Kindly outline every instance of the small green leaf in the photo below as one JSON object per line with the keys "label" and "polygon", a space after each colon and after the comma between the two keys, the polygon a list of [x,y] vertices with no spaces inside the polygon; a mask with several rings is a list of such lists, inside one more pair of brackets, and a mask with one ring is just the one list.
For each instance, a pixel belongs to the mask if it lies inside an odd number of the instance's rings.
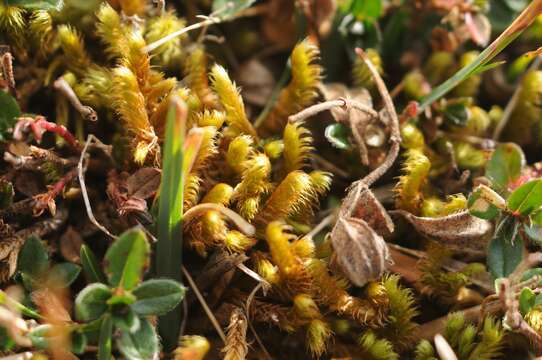
{"label": "small green leaf", "polygon": [[80,251],[80,257],[83,270],[89,282],[97,282],[106,283],[106,278],[102,271],[94,254],[90,248],[86,244],[82,244]]}
{"label": "small green leaf", "polygon": [[524,247],[521,236],[518,236],[518,224],[513,217],[506,217],[499,225],[496,231],[496,235],[491,241],[489,245],[487,261],[489,271],[495,279],[499,278],[506,277],[513,272],[522,259]]}
{"label": "small green leaf", "polygon": [[470,213],[472,215],[482,219],[491,220],[495,218],[499,213],[499,209],[488,201],[482,196],[482,188],[477,188],[468,198],[467,206]]}
{"label": "small green leaf", "polygon": [[233,17],[241,11],[251,6],[256,0],[213,0],[212,9],[213,14],[223,20],[227,20]]}
{"label": "small green leaf", "polygon": [[40,239],[35,236],[30,236],[26,241],[19,254],[17,267],[20,272],[27,275],[32,279],[36,279],[45,273],[49,266],[49,258],[47,252]]}
{"label": "small green leaf", "polygon": [[111,289],[104,284],[98,283],[93,283],[84,288],[77,296],[75,300],[75,312],[77,320],[88,321],[96,319],[108,310],[107,300],[111,297],[112,293]]}
{"label": "small green leaf", "polygon": [[521,314],[524,315],[534,306],[534,303],[536,295],[530,288],[523,288],[520,294],[519,299],[519,306]]}
{"label": "small green leaf", "polygon": [[539,226],[535,225],[534,224],[530,226],[527,224],[523,224],[523,228],[524,232],[528,237],[530,239],[535,242],[539,244],[542,244],[542,234],[541,229]]}
{"label": "small green leaf", "polygon": [[79,275],[81,271],[81,267],[75,264],[65,262],[67,263],[63,263],[57,264],[51,268],[49,275],[51,278],[55,280],[55,284],[63,284],[64,287],[68,287],[76,280]]}
{"label": "small green leaf", "polygon": [[150,248],[144,232],[140,229],[133,229],[125,232],[110,246],[105,256],[106,266],[106,271],[110,284],[115,287],[121,287],[126,290],[131,290],[140,282],[149,259]]}
{"label": "small green leaf", "polygon": [[49,348],[49,343],[50,333],[53,327],[49,324],[45,324],[43,325],[39,325],[34,328],[29,332],[28,336],[31,341],[33,346],[41,350]]}
{"label": "small green leaf", "polygon": [[159,350],[157,333],[155,333],[154,329],[147,319],[141,318],[141,323],[138,331],[134,333],[122,332],[121,336],[117,341],[117,347],[127,360],[145,360],[154,358],[154,356]]}
{"label": "small green leaf", "polygon": [[87,338],[85,334],[79,331],[73,331],[71,334],[71,349],[73,353],[78,354],[82,354],[85,352],[87,344]]}
{"label": "small green leaf", "polygon": [[[529,269],[527,270],[522,274],[521,281],[526,281],[531,279],[532,277],[537,275],[541,277],[542,278],[542,268],[532,268],[534,269]],[[541,286],[542,284],[542,279],[537,283],[539,284],[535,286]]]}
{"label": "small green leaf", "polygon": [[98,352],[98,360],[111,360],[112,344],[112,336],[113,324],[112,319],[110,314],[107,314],[103,317],[100,329]]}
{"label": "small green leaf", "polygon": [[183,298],[185,293],[185,288],[175,281],[167,279],[152,279],[144,282],[136,288],[133,292],[137,299],[133,306],[134,311],[141,315],[162,315],[174,309],[180,302]]}
{"label": "small green leaf", "polygon": [[350,131],[347,127],[342,124],[335,123],[337,124],[332,124],[327,126],[325,130],[325,136],[328,141],[335,147],[339,149],[348,150],[352,148],[352,146],[348,138],[350,133]]}
{"label": "small green leaf", "polygon": [[39,10],[56,11],[60,11],[63,6],[63,0],[6,0],[9,5],[19,6],[31,10]]}
{"label": "small green leaf", "polygon": [[510,211],[524,215],[529,215],[540,208],[542,204],[542,179],[537,179],[528,182],[519,187],[511,194],[507,200],[507,206]]}
{"label": "small green leaf", "polygon": [[504,143],[497,146],[486,166],[485,176],[490,180],[494,189],[501,194],[506,195],[508,192],[508,185],[520,176],[521,170],[525,164],[525,157],[520,147],[513,143]]}
{"label": "small green leaf", "polygon": [[119,328],[126,332],[133,333],[139,329],[140,325],[140,320],[133,310],[128,306],[122,306],[113,312],[112,316],[115,327]]}
{"label": "small green leaf", "polygon": [[456,102],[448,104],[443,111],[444,118],[448,124],[462,127],[466,126],[468,120],[470,116],[470,112],[466,104],[462,102]]}
{"label": "small green leaf", "polygon": [[4,91],[0,91],[0,141],[7,140],[8,130],[14,126],[17,118],[21,115],[21,111],[17,102],[13,97]]}

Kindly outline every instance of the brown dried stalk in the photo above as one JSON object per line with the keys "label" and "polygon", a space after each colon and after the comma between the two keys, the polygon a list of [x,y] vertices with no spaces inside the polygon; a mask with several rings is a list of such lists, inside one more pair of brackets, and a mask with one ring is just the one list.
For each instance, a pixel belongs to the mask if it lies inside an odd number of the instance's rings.
{"label": "brown dried stalk", "polygon": [[242,360],[246,358],[248,351],[248,345],[246,341],[247,324],[248,322],[244,312],[239,308],[235,308],[232,312],[229,325],[227,331],[226,343],[222,351],[225,355],[223,360]]}

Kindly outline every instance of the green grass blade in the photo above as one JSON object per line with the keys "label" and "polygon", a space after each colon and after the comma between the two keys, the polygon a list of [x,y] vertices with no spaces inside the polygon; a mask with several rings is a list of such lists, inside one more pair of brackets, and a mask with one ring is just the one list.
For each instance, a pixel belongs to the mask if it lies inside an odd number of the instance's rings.
{"label": "green grass blade", "polygon": [[[183,146],[185,139],[185,131],[187,112],[187,107],[181,100],[174,98],[171,103],[167,118],[163,156],[162,173],[158,209],[158,241],[156,247],[156,258],[155,258],[157,277],[162,278],[171,278],[181,283],[182,277],[181,269],[182,265],[182,213],[184,178],[183,164],[184,160]],[[164,349],[169,352],[176,346],[180,322],[180,307],[176,308],[159,319],[158,329],[164,343]]]}
{"label": "green grass blade", "polygon": [[497,55],[522,33],[542,12],[542,0],[534,0],[523,11],[501,35],[496,39],[477,57],[475,61],[464,67],[457,72],[450,78],[434,89],[426,97],[422,99],[419,109],[419,113],[446,94],[463,81],[472,75],[479,72],[479,69],[484,67]]}

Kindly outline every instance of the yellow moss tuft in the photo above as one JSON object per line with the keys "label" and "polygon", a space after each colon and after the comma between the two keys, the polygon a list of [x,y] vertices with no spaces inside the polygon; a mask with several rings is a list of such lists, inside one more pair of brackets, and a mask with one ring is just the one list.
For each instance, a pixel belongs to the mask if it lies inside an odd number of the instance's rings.
{"label": "yellow moss tuft", "polygon": [[411,149],[406,152],[403,170],[404,175],[400,176],[399,181],[395,189],[396,195],[396,207],[414,214],[418,214],[422,204],[423,198],[422,189],[425,183],[431,166],[428,158],[424,155],[422,151],[415,149]]}
{"label": "yellow moss tuft", "polygon": [[436,197],[431,197],[424,199],[421,208],[421,216],[428,217],[439,217],[449,215],[453,213],[458,212],[465,209],[467,205],[467,200],[463,194],[455,194],[447,197],[447,201],[443,201]]}
{"label": "yellow moss tuft", "polygon": [[230,80],[226,70],[222,66],[215,64],[212,69],[210,77],[211,77],[212,88],[218,96],[223,107],[224,107],[226,114],[226,121],[233,136],[237,136],[243,134],[251,135],[255,140],[257,137],[256,132],[246,115],[243,101],[234,82]]}
{"label": "yellow moss tuft", "polygon": [[66,57],[66,65],[69,70],[79,75],[86,73],[86,71],[91,64],[90,58],[85,48],[83,40],[77,30],[69,25],[61,25],[57,27],[57,34],[60,45]]}
{"label": "yellow moss tuft", "polygon": [[224,206],[228,206],[231,198],[233,194],[233,189],[230,185],[223,183],[218,183],[214,187],[210,189],[201,201],[201,203],[212,203],[219,204]]}
{"label": "yellow moss tuft", "polygon": [[132,139],[132,143],[135,149],[134,156],[134,160],[138,163],[143,163],[149,154],[156,155],[159,153],[159,149],[156,136],[153,129],[150,124],[145,107],[145,100],[140,90],[135,74],[127,67],[121,66],[113,70],[113,98],[114,108],[121,118],[125,129]]}
{"label": "yellow moss tuft", "polygon": [[111,83],[112,85],[112,73],[108,68],[96,66],[91,66],[86,72],[80,82],[74,86],[74,90],[82,102],[91,106],[94,108],[105,107],[114,108],[111,98],[112,90]]}
{"label": "yellow moss tuft", "polygon": [[284,179],[275,189],[259,213],[257,221],[259,225],[264,225],[273,220],[287,217],[287,216],[300,213],[304,209],[310,208],[315,201],[315,189],[312,182],[312,178],[307,174],[298,170],[290,173]]}
{"label": "yellow moss tuft", "polygon": [[286,288],[293,293],[305,292],[309,291],[311,282],[310,277],[303,263],[302,259],[296,255],[292,248],[291,241],[295,239],[295,236],[287,232],[287,228],[282,222],[272,221],[266,228],[265,237],[268,244],[273,262],[277,265],[281,279],[285,281]]}
{"label": "yellow moss tuft", "polygon": [[231,230],[226,233],[224,240],[224,245],[226,249],[230,252],[237,253],[241,253],[246,251],[252,247],[256,242],[256,240],[248,237],[242,233],[235,230]]}
{"label": "yellow moss tuft", "polygon": [[237,174],[241,174],[245,168],[250,167],[252,163],[246,163],[247,159],[253,152],[253,140],[251,136],[247,135],[241,135],[236,137],[230,142],[226,156],[226,162]]}
{"label": "yellow moss tuft", "polygon": [[189,88],[196,94],[205,108],[213,108],[217,107],[217,101],[209,86],[209,79],[207,71],[208,62],[207,59],[207,55],[202,47],[196,47],[187,57],[185,63],[184,70]]}
{"label": "yellow moss tuft", "polygon": [[235,191],[234,198],[237,203],[237,208],[242,216],[248,220],[252,220],[258,212],[260,205],[261,197],[269,192],[271,188],[271,184],[269,182],[269,178],[271,170],[271,165],[269,159],[265,154],[257,153],[245,162],[241,183],[236,186]]}
{"label": "yellow moss tuft", "polygon": [[284,148],[283,152],[284,164],[284,168],[286,173],[296,170],[301,169],[305,162],[310,158],[310,154],[313,149],[312,144],[312,138],[310,135],[310,131],[299,124],[288,123],[284,129],[283,138]]}
{"label": "yellow moss tuft", "polygon": [[384,319],[383,314],[368,301],[356,298],[350,295],[345,289],[345,285],[342,280],[331,275],[325,262],[321,260],[314,259],[310,259],[308,265],[308,269],[312,279],[317,301],[326,305],[333,311],[350,317],[363,325],[369,325],[381,324]]}
{"label": "yellow moss tuft", "polygon": [[43,10],[33,11],[30,17],[28,26],[29,32],[33,47],[38,50],[39,54],[43,55],[47,52],[51,51],[52,46],[51,42],[54,36],[53,29],[53,21],[51,15],[46,11]]}
{"label": "yellow moss tuft", "polygon": [[183,208],[185,212],[192,207],[197,204],[199,194],[201,179],[197,175],[191,174],[185,178],[184,191]]}
{"label": "yellow moss tuft", "polygon": [[291,80],[287,87],[282,90],[276,103],[273,109],[261,124],[260,130],[266,133],[270,133],[280,131],[286,122],[288,116],[293,114],[310,105],[317,96],[317,88],[322,76],[322,70],[321,66],[315,63],[319,56],[319,51],[317,47],[311,44],[308,40],[304,40],[295,46],[290,57],[291,69]]}
{"label": "yellow moss tuft", "polygon": [[120,57],[128,51],[128,47],[125,34],[131,31],[126,25],[122,23],[120,16],[116,10],[111,7],[108,3],[104,2],[101,6],[96,15],[98,19],[96,26],[96,31],[98,35],[105,44],[106,46],[105,53],[111,58]]}
{"label": "yellow moss tuft", "polygon": [[24,47],[26,24],[24,17],[26,11],[20,7],[7,5],[3,2],[0,6],[0,29],[2,33],[9,35],[8,39],[13,42],[11,43],[19,48]]}
{"label": "yellow moss tuft", "polygon": [[[185,21],[177,17],[174,11],[170,10],[170,11],[165,12],[160,16],[153,17],[148,21],[144,37],[148,44],[152,43],[160,39],[185,27]],[[153,63],[167,67],[171,67],[180,63],[182,49],[181,40],[187,36],[183,35],[171,40],[154,50],[152,59]]]}
{"label": "yellow moss tuft", "polygon": [[207,109],[202,112],[196,113],[196,119],[197,125],[201,127],[208,126],[213,126],[220,130],[225,121],[226,116],[224,112],[216,110],[209,110]]}
{"label": "yellow moss tuft", "polygon": [[313,357],[317,358],[324,354],[331,339],[333,333],[329,324],[325,321],[321,319],[313,319],[309,324],[307,328],[307,345]]}

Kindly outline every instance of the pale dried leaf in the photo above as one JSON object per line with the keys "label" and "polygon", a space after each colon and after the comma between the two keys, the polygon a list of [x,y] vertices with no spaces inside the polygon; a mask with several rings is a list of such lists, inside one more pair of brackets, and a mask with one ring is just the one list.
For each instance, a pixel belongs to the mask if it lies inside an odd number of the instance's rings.
{"label": "pale dried leaf", "polygon": [[423,236],[447,246],[451,246],[456,248],[473,250],[478,251],[485,251],[489,240],[492,234],[493,227],[490,222],[473,216],[467,211],[464,211],[442,217],[435,218],[425,217],[419,217],[402,210],[397,210],[392,212],[400,215],[413,225],[414,228]]}
{"label": "pale dried leaf", "polygon": [[243,89],[242,94],[243,98],[246,102],[254,105],[263,106],[268,102],[275,85],[275,80],[270,70],[266,67],[257,59],[252,59],[240,65],[235,76],[236,83]]}

